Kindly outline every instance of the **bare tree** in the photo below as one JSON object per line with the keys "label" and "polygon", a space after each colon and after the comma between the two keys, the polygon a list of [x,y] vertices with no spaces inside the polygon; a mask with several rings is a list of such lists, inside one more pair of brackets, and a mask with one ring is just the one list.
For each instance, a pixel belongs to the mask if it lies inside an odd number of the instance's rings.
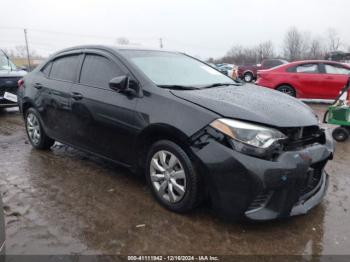
{"label": "bare tree", "polygon": [[271,41],[267,41],[267,42],[262,43],[254,47],[249,48],[245,48],[239,45],[234,46],[227,52],[225,56],[218,60],[219,62],[232,63],[240,65],[245,64],[255,64],[261,62],[262,59],[271,58],[274,56],[274,49],[273,45]]}
{"label": "bare tree", "polygon": [[129,45],[130,43],[129,39],[128,39],[124,37],[119,37],[118,39],[117,37],[116,43],[119,45]]}
{"label": "bare tree", "polygon": [[302,58],[303,54],[303,50],[305,46],[305,42],[303,38],[303,34],[299,32],[297,28],[295,27],[291,27],[287,32],[284,39],[284,48],[283,46],[284,55],[288,60],[293,61],[297,60]]}
{"label": "bare tree", "polygon": [[15,56],[20,57],[26,57],[27,55],[26,47],[24,45],[22,46],[21,44],[20,46],[16,46],[15,49]]}
{"label": "bare tree", "polygon": [[324,58],[326,51],[325,53],[325,49],[324,44],[320,38],[314,38],[310,43],[308,51],[305,57],[303,58],[308,59],[320,59]]}
{"label": "bare tree", "polygon": [[273,44],[271,41],[268,41],[261,43],[257,46],[256,50],[260,61],[259,62],[264,59],[271,58],[275,57],[274,45]]}
{"label": "bare tree", "polygon": [[341,40],[339,36],[337,31],[333,28],[329,28],[328,31],[328,36],[327,34],[328,40],[328,51],[332,52],[333,51],[337,51],[341,46]]}
{"label": "bare tree", "polygon": [[[19,46],[15,46],[14,50],[9,50],[10,56],[10,57],[17,58],[26,58],[27,56],[27,51],[25,46],[23,45],[17,45]],[[33,58],[42,58],[35,50],[31,49],[30,52],[30,57]]]}

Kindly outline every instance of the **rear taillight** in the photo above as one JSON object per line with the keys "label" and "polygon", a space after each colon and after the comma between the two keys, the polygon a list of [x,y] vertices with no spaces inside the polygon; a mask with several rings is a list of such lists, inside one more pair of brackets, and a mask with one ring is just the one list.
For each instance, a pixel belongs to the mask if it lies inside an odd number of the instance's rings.
{"label": "rear taillight", "polygon": [[18,80],[18,87],[22,87],[23,86],[24,88],[24,81],[25,80],[22,79]]}

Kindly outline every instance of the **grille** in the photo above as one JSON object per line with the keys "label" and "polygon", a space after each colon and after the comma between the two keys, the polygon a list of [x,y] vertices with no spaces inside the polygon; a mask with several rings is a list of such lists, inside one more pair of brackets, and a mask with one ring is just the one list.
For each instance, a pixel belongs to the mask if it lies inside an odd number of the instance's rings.
{"label": "grille", "polygon": [[305,147],[316,143],[323,144],[326,142],[324,130],[319,128],[318,126],[306,126],[308,127],[288,128],[280,129],[280,131],[284,133],[288,138],[283,144],[286,151],[300,149]]}
{"label": "grille", "polygon": [[17,83],[20,78],[21,77],[0,77],[0,96],[3,96],[5,92],[9,92],[15,94],[17,93],[18,85]]}
{"label": "grille", "polygon": [[323,169],[326,163],[325,161],[311,165],[307,173],[306,179],[305,179],[302,181],[300,181],[300,196],[302,196],[308,193],[314,189],[319,183],[322,177]]}
{"label": "grille", "polygon": [[247,211],[255,210],[256,209],[265,207],[270,199],[273,193],[273,191],[268,191],[270,192],[264,192],[258,195],[253,201],[250,205]]}

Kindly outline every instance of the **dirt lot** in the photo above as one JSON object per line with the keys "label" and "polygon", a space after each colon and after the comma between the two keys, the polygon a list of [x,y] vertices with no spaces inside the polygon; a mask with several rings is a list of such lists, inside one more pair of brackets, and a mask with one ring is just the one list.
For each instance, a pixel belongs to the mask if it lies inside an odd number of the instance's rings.
{"label": "dirt lot", "polygon": [[[329,163],[327,169],[331,176],[329,192],[323,203],[306,216],[297,217],[281,221],[253,224],[230,224],[219,220],[208,208],[203,207],[188,215],[178,215],[165,210],[154,201],[143,180],[136,177],[126,170],[63,145],[55,145],[51,151],[43,152],[33,150],[29,144],[25,135],[22,119],[16,110],[0,112],[0,150],[1,154],[0,187],[5,205],[8,254],[190,254],[194,255],[213,254],[219,255],[230,254],[350,254],[350,142],[338,144],[335,159]],[[320,115],[325,109],[325,105],[312,105]]]}

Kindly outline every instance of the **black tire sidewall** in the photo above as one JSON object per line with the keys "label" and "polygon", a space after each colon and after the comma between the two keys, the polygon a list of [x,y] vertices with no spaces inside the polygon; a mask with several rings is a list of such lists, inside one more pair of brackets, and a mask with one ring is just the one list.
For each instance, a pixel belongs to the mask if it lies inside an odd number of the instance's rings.
{"label": "black tire sidewall", "polygon": [[[37,149],[42,149],[50,147],[48,144],[53,143],[49,137],[48,138],[43,128],[41,119],[38,112],[33,108],[30,108],[26,111],[25,116],[25,126],[28,139],[32,146]],[[37,119],[39,124],[40,132],[40,142],[36,144],[34,143],[33,142],[30,137],[29,134],[27,127],[27,118],[30,113],[34,115]]]}
{"label": "black tire sidewall", "polygon": [[278,87],[277,86],[276,90],[285,94],[290,95],[286,93],[281,91],[282,88],[288,88],[292,93],[293,94],[292,97],[296,97],[296,92],[294,88],[292,86],[288,85],[282,85]]}
{"label": "black tire sidewall", "polygon": [[[247,73],[244,74],[243,78],[245,82],[249,83],[253,81],[253,77],[254,78],[252,73],[247,72]],[[246,75],[249,75],[250,77],[250,81],[246,81]]]}
{"label": "black tire sidewall", "polygon": [[[333,130],[332,135],[335,140],[339,142],[343,142],[347,140],[349,137],[349,131],[346,129],[342,127],[337,127],[337,128]],[[343,138],[341,138],[339,139],[338,135],[343,134]]]}
{"label": "black tire sidewall", "polygon": [[[190,159],[187,154],[180,146],[175,143],[168,140],[162,140],[153,144],[149,151],[147,156],[146,167],[146,179],[149,186],[153,195],[161,205],[174,212],[183,213],[188,211],[192,209],[196,205],[198,197],[198,178],[193,165]],[[166,150],[174,154],[179,160],[181,164],[184,169],[186,178],[186,191],[184,196],[179,202],[175,203],[170,203],[165,200],[157,194],[151,180],[150,175],[150,164],[151,160],[155,153],[162,150]]]}

